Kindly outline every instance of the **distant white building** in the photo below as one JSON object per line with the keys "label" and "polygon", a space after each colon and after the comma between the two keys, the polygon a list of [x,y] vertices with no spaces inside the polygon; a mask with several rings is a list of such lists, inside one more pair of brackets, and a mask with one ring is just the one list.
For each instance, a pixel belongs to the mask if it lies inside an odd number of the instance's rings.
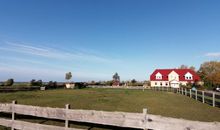
{"label": "distant white building", "polygon": [[187,83],[195,83],[196,81],[200,81],[200,77],[196,74],[196,72],[190,69],[157,69],[151,74],[150,78],[151,86],[154,87],[166,87],[179,88],[180,86],[180,84],[185,85],[187,85]]}

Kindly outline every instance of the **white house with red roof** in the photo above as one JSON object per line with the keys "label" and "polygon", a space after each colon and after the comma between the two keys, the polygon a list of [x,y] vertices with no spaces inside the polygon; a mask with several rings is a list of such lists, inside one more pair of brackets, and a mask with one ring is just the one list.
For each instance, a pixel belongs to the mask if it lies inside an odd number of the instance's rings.
{"label": "white house with red roof", "polygon": [[196,72],[190,69],[157,69],[151,74],[150,78],[151,86],[154,87],[166,87],[179,88],[181,84],[183,85],[187,85],[189,83],[195,83],[196,81],[200,81],[200,77],[196,74]]}

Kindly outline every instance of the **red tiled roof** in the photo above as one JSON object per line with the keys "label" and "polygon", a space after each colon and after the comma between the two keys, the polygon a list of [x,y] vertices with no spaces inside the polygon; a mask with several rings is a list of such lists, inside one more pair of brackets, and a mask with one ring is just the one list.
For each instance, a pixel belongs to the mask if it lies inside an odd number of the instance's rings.
{"label": "red tiled roof", "polygon": [[[157,69],[151,74],[150,79],[152,81],[168,81],[168,76],[172,71],[176,72],[179,76],[179,81],[199,81],[200,79],[200,78],[196,73],[196,72],[190,69]],[[188,72],[193,75],[193,79],[191,80],[185,80],[184,74],[185,76],[186,72],[187,74]],[[162,75],[162,79],[156,79],[156,75],[158,72]]]}

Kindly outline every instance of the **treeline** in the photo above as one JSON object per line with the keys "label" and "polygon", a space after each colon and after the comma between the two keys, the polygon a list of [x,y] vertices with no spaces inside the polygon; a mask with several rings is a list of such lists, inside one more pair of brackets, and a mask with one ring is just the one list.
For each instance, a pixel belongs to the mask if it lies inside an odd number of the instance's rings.
{"label": "treeline", "polygon": [[63,88],[65,87],[65,83],[58,83],[55,81],[44,82],[41,80],[37,80],[33,79],[29,82],[25,83],[14,83],[14,79],[11,78],[11,79],[6,80],[8,81],[0,82],[0,86],[5,87],[9,86],[18,87],[41,87],[43,86],[47,88],[47,89],[52,88]]}
{"label": "treeline", "polygon": [[[122,81],[120,82],[120,86],[144,86],[142,85],[146,84],[150,85],[150,82],[148,81],[138,81],[134,79],[127,81]],[[112,86],[113,84],[113,80],[108,80],[110,81],[94,81],[88,82],[88,85],[93,85],[108,86]]]}
{"label": "treeline", "polygon": [[57,88],[64,88],[65,87],[65,83],[58,83],[55,81],[43,82],[42,80],[38,80],[32,79],[30,82],[30,86],[38,86],[42,87],[43,86],[47,88],[48,89],[49,89],[52,88],[50,89]]}

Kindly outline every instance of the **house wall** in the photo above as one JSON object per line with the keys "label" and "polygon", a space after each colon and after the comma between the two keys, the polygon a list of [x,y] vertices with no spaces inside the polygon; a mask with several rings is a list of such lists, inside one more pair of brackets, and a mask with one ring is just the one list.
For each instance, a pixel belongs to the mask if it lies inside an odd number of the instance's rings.
{"label": "house wall", "polygon": [[[151,81],[151,87],[169,87],[170,86],[169,81]],[[162,82],[162,86],[161,84]],[[155,85],[155,83],[156,83],[156,84]],[[167,84],[167,85],[166,86],[166,84]]]}
{"label": "house wall", "polygon": [[172,71],[168,76],[168,80],[170,81],[174,80],[179,81],[179,75],[174,71]]}

